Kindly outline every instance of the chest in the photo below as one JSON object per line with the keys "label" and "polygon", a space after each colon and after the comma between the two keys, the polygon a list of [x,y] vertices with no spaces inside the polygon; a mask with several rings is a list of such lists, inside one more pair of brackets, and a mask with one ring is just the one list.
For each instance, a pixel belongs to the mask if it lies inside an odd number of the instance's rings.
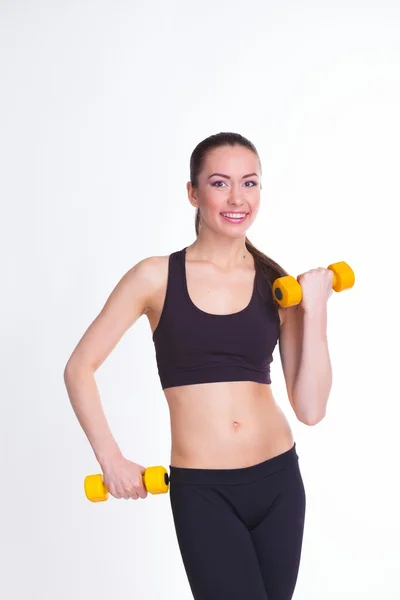
{"label": "chest", "polygon": [[198,309],[206,313],[217,315],[226,315],[239,313],[249,305],[252,299],[255,289],[255,275],[253,271],[243,269],[241,273],[237,272],[226,274],[213,269],[205,268],[200,265],[192,265],[192,268],[186,272],[186,277],[183,283],[186,296],[189,302]]}

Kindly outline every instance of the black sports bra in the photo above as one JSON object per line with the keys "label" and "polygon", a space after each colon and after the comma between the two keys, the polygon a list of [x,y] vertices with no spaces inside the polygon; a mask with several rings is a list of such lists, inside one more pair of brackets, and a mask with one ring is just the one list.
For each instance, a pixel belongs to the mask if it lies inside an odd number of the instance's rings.
{"label": "black sports bra", "polygon": [[273,360],[272,354],[279,338],[280,328],[279,313],[273,301],[271,290],[261,272],[256,267],[252,297],[248,305],[242,310],[236,313],[217,315],[202,311],[191,300],[188,292],[186,274],[186,248],[170,254],[169,259],[167,291],[159,322],[153,334],[157,365],[162,388],[211,382],[232,381],[254,381],[260,383],[270,384],[270,364]]}

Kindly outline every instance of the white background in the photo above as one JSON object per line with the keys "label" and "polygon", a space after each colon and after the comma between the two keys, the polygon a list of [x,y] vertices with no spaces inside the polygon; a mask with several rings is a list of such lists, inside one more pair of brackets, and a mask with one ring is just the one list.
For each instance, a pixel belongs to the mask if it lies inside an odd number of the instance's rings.
{"label": "white background", "polygon": [[[248,238],[293,274],[346,259],[356,271],[356,287],[329,299],[329,340],[334,378],[326,419],[314,428],[297,423],[287,401],[278,353],[272,365],[272,388],[294,431],[308,500],[304,547],[295,600],[399,599],[399,412],[398,221],[400,144],[400,7],[396,1],[331,1],[162,2],[94,1],[4,1],[0,2],[1,78],[0,108],[1,288],[1,588],[6,600],[65,600],[137,598],[189,600],[191,596],[175,539],[168,496],[149,496],[145,501],[92,504],[83,495],[83,476],[100,469],[70,407],[63,380],[63,368],[75,345],[123,274],[143,257],[177,251],[194,240],[194,211],[186,197],[190,152],[201,139],[220,131],[236,131],[250,138],[259,150],[264,172],[261,210]],[[114,436],[128,457],[145,465],[169,464],[169,413],[159,382],[149,325],[143,318],[128,332],[95,376]]]}

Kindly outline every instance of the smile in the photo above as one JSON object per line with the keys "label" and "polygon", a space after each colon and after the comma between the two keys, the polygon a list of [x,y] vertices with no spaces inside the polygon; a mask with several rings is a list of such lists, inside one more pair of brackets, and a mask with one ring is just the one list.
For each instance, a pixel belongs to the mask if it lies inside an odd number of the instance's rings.
{"label": "smile", "polygon": [[247,218],[248,214],[249,213],[243,212],[223,212],[225,213],[220,213],[223,218],[228,222],[237,224],[242,222]]}

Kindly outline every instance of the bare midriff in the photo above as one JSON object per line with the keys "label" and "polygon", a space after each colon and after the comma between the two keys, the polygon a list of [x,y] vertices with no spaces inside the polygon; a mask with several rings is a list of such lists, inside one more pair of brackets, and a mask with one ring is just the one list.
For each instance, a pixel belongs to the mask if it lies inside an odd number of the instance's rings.
{"label": "bare midriff", "polygon": [[290,449],[294,443],[292,432],[286,417],[275,401],[270,385],[247,381],[198,384],[167,388],[165,394],[169,407],[171,427],[171,450],[170,465],[178,467],[216,469],[240,468],[253,465],[278,455]]}

